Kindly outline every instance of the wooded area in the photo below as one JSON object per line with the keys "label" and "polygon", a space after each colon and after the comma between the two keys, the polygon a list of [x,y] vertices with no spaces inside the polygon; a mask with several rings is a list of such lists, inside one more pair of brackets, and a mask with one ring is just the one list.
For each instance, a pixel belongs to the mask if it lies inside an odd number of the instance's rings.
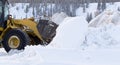
{"label": "wooded area", "polygon": [[[91,3],[101,1],[101,2],[104,1],[104,0],[9,0],[12,4],[13,2],[16,3],[30,3],[34,1],[34,2],[39,3],[46,2],[50,2],[51,3],[52,2],[53,3],[57,1],[60,2],[64,2],[65,1],[73,3],[75,2],[79,3],[86,2],[90,2]],[[107,2],[119,2],[120,0],[105,0]]]}
{"label": "wooded area", "polygon": [[10,0],[8,1],[12,4],[17,3],[30,3],[30,5],[26,7],[26,12],[25,10],[26,14],[30,7],[34,8],[33,9],[33,14],[34,16],[37,12],[37,15],[41,16],[45,15],[43,16],[51,16],[55,13],[65,12],[67,15],[71,16],[75,16],[76,14],[76,9],[80,7],[83,7],[83,12],[85,12],[86,8],[90,7],[89,6],[89,3],[94,2],[98,3],[98,5],[97,9],[101,11],[102,11],[106,8],[106,4],[107,2],[114,3],[116,1],[120,1],[118,0]]}

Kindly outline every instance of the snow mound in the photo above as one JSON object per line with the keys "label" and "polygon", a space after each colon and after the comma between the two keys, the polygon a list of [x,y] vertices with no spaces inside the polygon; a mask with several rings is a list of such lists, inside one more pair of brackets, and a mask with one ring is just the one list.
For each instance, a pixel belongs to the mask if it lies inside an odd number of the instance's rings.
{"label": "snow mound", "polygon": [[[36,49],[41,49],[39,47],[41,46],[27,46],[24,51],[22,50],[20,51],[16,50],[12,50],[8,53],[0,52],[0,54],[3,53],[5,54],[1,55],[0,56],[0,61],[1,59],[0,64],[9,65],[38,65],[43,62],[44,62],[43,59],[40,54],[39,50]],[[1,48],[0,50],[1,52]],[[12,60],[13,59],[15,60]]]}
{"label": "snow mound", "polygon": [[120,29],[120,25],[115,25],[112,23],[110,24],[108,24],[102,27],[92,28],[94,27],[89,27],[88,31],[89,29],[89,31],[86,37],[86,42],[87,46],[91,47],[92,48],[100,48],[98,47],[103,48],[109,48],[114,47],[115,49],[116,46],[120,46],[119,44],[120,42],[120,35],[119,37]]}
{"label": "snow mound", "polygon": [[116,13],[115,11],[111,17],[111,22],[117,25],[118,24],[120,24],[120,12],[116,11]]}
{"label": "snow mound", "polygon": [[65,13],[63,12],[59,13],[57,13],[52,16],[52,21],[56,23],[57,24],[59,24],[67,17],[69,16]]}
{"label": "snow mound", "polygon": [[120,12],[116,11],[107,10],[105,11],[92,20],[89,24],[89,27],[94,27],[105,26],[107,24],[111,23],[116,24],[114,25],[120,24]]}
{"label": "snow mound", "polygon": [[50,45],[61,48],[72,48],[70,49],[77,48],[79,45],[80,47],[80,43],[81,45],[85,39],[85,36],[87,32],[88,28],[88,24],[84,17],[69,17],[67,18],[61,23],[57,29],[57,33],[54,39],[53,40],[50,44]]}

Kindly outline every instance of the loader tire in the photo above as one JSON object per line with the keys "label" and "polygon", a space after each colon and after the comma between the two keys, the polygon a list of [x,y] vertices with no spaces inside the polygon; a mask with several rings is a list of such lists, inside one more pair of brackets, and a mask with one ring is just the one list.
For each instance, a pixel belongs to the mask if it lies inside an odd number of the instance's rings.
{"label": "loader tire", "polygon": [[19,29],[13,29],[9,31],[8,31],[4,37],[3,40],[2,44],[4,48],[6,51],[7,52],[8,52],[12,49],[15,49],[20,50],[24,49],[26,45],[30,43],[30,41],[29,37],[26,33]]}

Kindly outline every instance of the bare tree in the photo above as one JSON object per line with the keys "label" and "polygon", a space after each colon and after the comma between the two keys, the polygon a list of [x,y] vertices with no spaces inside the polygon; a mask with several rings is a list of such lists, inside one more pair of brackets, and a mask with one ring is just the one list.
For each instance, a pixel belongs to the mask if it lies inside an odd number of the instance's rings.
{"label": "bare tree", "polygon": [[106,0],[102,0],[102,11],[106,9]]}
{"label": "bare tree", "polygon": [[25,11],[26,15],[26,19],[27,18],[27,14],[29,10],[29,8],[27,4]]}

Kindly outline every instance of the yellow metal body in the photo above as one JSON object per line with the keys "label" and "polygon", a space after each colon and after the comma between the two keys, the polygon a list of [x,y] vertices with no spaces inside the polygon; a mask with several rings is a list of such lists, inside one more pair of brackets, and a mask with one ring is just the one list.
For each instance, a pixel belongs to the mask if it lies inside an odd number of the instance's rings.
{"label": "yellow metal body", "polygon": [[2,27],[0,27],[0,31],[2,32],[0,35],[0,40],[2,40],[4,36],[9,30],[17,28],[17,29],[21,29],[22,31],[27,33],[28,34],[38,37],[41,41],[44,41],[38,31],[37,26],[37,22],[34,21],[34,18],[29,18],[31,19],[12,19],[7,21],[7,27],[5,29]]}

